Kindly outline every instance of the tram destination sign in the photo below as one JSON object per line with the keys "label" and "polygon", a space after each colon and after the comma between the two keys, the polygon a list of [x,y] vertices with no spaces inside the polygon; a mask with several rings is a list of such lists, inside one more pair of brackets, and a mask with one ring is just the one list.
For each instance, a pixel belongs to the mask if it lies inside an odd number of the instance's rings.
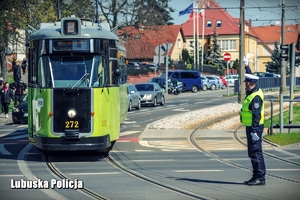
{"label": "tram destination sign", "polygon": [[88,39],[67,39],[65,40],[53,40],[53,51],[89,51],[90,49],[90,43]]}

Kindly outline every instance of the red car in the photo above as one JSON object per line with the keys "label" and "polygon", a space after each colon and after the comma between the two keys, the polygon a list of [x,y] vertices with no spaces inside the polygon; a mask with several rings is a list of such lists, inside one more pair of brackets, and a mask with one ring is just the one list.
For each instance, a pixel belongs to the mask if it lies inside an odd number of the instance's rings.
{"label": "red car", "polygon": [[223,76],[219,76],[221,79],[224,85],[227,87],[227,81]]}

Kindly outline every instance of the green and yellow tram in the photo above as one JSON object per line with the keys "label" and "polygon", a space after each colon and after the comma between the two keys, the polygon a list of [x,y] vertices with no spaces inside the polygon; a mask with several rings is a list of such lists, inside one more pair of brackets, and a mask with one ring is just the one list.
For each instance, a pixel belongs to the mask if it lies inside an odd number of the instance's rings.
{"label": "green and yellow tram", "polygon": [[120,125],[127,115],[127,79],[125,62],[124,57],[126,50],[118,45],[118,37],[113,33],[97,24],[74,17],[60,19],[62,20],[58,22],[41,24],[41,28],[30,35],[29,46],[28,50],[29,54],[28,99],[28,133],[29,141],[42,151],[65,151],[88,150],[96,150],[102,152],[109,152],[115,142],[119,137],[120,129]]}

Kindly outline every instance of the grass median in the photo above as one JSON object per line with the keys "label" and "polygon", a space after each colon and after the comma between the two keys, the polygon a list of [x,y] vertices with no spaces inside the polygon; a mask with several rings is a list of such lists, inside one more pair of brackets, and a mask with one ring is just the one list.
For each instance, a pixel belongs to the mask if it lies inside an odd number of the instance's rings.
{"label": "grass median", "polygon": [[[289,133],[279,133],[271,135],[268,135],[264,136],[264,138],[272,142],[281,146],[283,145],[287,145],[296,143],[300,143],[300,132],[298,131],[293,131],[293,129],[290,130],[293,132]],[[293,124],[300,124],[300,105],[294,105],[293,108]],[[283,122],[284,124],[288,124],[289,122],[289,110],[288,110],[283,113]],[[273,124],[279,124],[280,122],[280,115],[277,115],[273,116]],[[269,128],[271,125],[271,121],[270,119],[266,119],[264,124],[265,128]]]}

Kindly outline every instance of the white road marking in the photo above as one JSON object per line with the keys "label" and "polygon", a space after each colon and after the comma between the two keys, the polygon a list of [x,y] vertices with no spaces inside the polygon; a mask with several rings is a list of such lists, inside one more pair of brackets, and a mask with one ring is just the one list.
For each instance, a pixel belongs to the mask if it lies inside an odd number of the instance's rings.
{"label": "white road marking", "polygon": [[152,150],[145,150],[139,149],[135,149],[136,152],[152,152]]}
{"label": "white road marking", "polygon": [[131,160],[134,162],[171,162],[175,160],[173,159],[167,159],[163,160]]}
{"label": "white road marking", "polygon": [[190,100],[188,100],[180,100],[180,102],[186,102]]}
{"label": "white road marking", "polygon": [[5,149],[4,144],[0,144],[0,153],[3,155],[12,155],[10,152]]}
{"label": "white road marking", "polygon": [[205,102],[196,102],[193,104],[200,104]]}
{"label": "white road marking", "polygon": [[0,165],[6,165],[6,163],[0,163]]}
{"label": "white road marking", "polygon": [[[24,147],[20,153],[18,155],[17,161],[19,169],[23,175],[24,175],[27,180],[37,180],[38,178],[33,174],[28,165],[26,161],[26,154],[24,154],[30,151],[30,150],[33,146],[29,144],[28,145]],[[52,189],[40,189],[41,191],[53,199],[59,199],[66,200],[69,199],[60,194]]]}
{"label": "white road marking", "polygon": [[24,175],[15,175],[9,174],[11,175],[0,175],[0,177],[24,177]]}
{"label": "white road marking", "polygon": [[70,175],[79,176],[80,175],[84,175],[82,176],[87,175],[109,175],[116,174],[120,174],[120,172],[101,172],[97,173],[70,173]]}
{"label": "white road marking", "polygon": [[120,153],[124,153],[128,151],[126,151],[116,150],[112,150],[109,152]]}
{"label": "white road marking", "polygon": [[123,121],[123,124],[131,124],[136,123],[136,121]]}
{"label": "white road marking", "polygon": [[170,149],[161,149],[162,151],[169,152],[177,152],[182,150]]}
{"label": "white road marking", "polygon": [[269,171],[300,171],[300,167],[299,169],[266,169]]}
{"label": "white road marking", "polygon": [[179,109],[174,109],[171,111],[182,111],[180,112],[190,111],[190,109],[178,108]]}
{"label": "white road marking", "polygon": [[191,172],[189,173],[200,172],[221,172],[225,170],[174,170],[174,172],[182,173]]}
{"label": "white road marking", "polygon": [[18,128],[27,128],[28,127],[27,123],[26,125],[19,125]]}
{"label": "white road marking", "polygon": [[126,132],[122,132],[121,131],[120,136],[124,136],[134,134],[142,131],[124,131]]}

